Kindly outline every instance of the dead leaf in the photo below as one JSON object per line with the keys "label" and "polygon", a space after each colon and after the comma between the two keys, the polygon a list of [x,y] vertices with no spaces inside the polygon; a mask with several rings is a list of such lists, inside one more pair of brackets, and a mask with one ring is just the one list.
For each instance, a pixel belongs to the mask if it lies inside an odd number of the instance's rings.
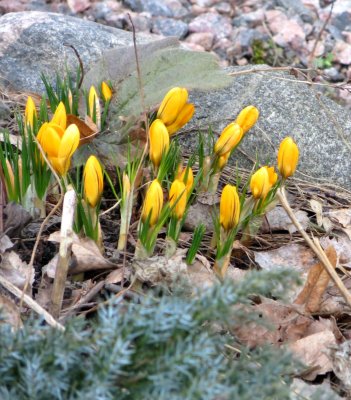
{"label": "dead leaf", "polygon": [[[262,232],[281,231],[289,231],[290,234],[297,232],[297,229],[290,219],[283,207],[276,207],[267,213],[261,228]],[[309,224],[309,220],[307,212],[300,210],[294,211],[295,216],[305,230],[306,230]]]}
{"label": "dead leaf", "polygon": [[22,321],[21,319],[19,310],[14,301],[9,298],[5,296],[0,294],[0,308],[1,318],[0,323],[5,323],[11,325],[15,330],[23,326]]}
{"label": "dead leaf", "polygon": [[24,288],[27,281],[28,281],[28,287],[27,292],[30,293],[32,285],[34,281],[34,268],[29,268],[28,264],[22,261],[18,255],[18,254],[13,251],[5,252],[2,256],[2,260],[0,266],[0,274],[13,284],[20,289]]}
{"label": "dead leaf", "polygon": [[296,341],[288,346],[294,355],[296,357],[308,367],[316,367],[312,370],[310,370],[301,377],[312,382],[318,375],[322,375],[333,370],[333,366],[330,357],[331,352],[330,347],[333,347],[337,345],[336,339],[333,333],[329,330],[324,330],[324,331],[313,334]]}
{"label": "dead leaf", "polygon": [[[312,267],[308,273],[307,279],[304,286],[302,290],[294,302],[296,304],[305,304],[305,311],[312,313],[316,312],[319,310],[322,297],[327,287],[330,280],[329,275],[322,264],[319,262]],[[337,260],[337,255],[335,250],[333,246],[329,246],[325,251],[328,258],[335,269]]]}
{"label": "dead leaf", "polygon": [[317,225],[321,227],[323,224],[323,208],[322,203],[316,200],[312,199],[311,198],[310,203],[311,208],[316,214]]}
{"label": "dead leaf", "polygon": [[351,341],[349,340],[343,343],[339,346],[332,348],[330,354],[329,352],[329,357],[331,361],[333,366],[333,370],[335,374],[340,380],[342,385],[350,394],[351,390]]}
{"label": "dead leaf", "polygon": [[6,206],[4,210],[4,214],[6,218],[4,225],[4,232],[10,237],[16,237],[20,236],[22,229],[30,223],[33,219],[32,215],[19,204],[13,202],[9,202]]}
{"label": "dead leaf", "polygon": [[347,208],[343,209],[339,209],[330,211],[325,214],[333,221],[333,222],[338,224],[345,228],[351,227],[351,208]]}
{"label": "dead leaf", "polygon": [[67,125],[73,124],[77,124],[80,134],[80,141],[79,146],[91,142],[98,133],[98,130],[96,124],[94,124],[92,120],[87,122],[82,121],[80,118],[72,114],[68,114],[67,117]]}
{"label": "dead leaf", "polygon": [[212,206],[198,202],[189,207],[185,223],[183,228],[193,232],[195,228],[201,223],[205,225],[207,231],[213,232],[213,221],[211,215]]}
{"label": "dead leaf", "polygon": [[[72,248],[72,256],[68,274],[76,274],[92,270],[108,269],[112,269],[116,268],[116,265],[103,257],[97,244],[91,238],[80,238],[74,234]],[[50,278],[54,278],[57,262],[58,255],[54,255],[56,256],[44,267],[47,274]],[[60,232],[58,231],[50,235],[48,241],[60,242]]]}
{"label": "dead leaf", "polygon": [[[116,269],[110,272],[106,278],[105,281],[107,284],[116,284],[121,282],[123,278],[123,268],[118,268],[120,269]],[[125,275],[126,277],[126,274]]]}
{"label": "dead leaf", "polygon": [[0,254],[2,254],[7,250],[13,247],[14,245],[8,236],[4,234],[4,235],[1,236],[0,243]]}
{"label": "dead leaf", "polygon": [[331,245],[333,246],[336,251],[337,255],[339,259],[339,264],[349,268],[351,268],[351,239],[345,234],[340,232],[337,236],[333,238],[325,237],[321,238],[320,241],[323,248],[325,249]]}

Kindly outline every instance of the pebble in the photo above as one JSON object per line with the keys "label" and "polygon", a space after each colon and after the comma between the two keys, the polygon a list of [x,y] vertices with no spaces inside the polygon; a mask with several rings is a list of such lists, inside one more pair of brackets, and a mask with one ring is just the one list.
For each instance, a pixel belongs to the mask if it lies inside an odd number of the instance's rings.
{"label": "pebble", "polygon": [[200,32],[198,33],[192,33],[186,38],[186,42],[202,46],[206,51],[208,51],[212,48],[214,40],[214,34],[210,32]]}
{"label": "pebble", "polygon": [[190,22],[189,27],[189,32],[208,32],[213,33],[216,39],[222,39],[220,38],[230,37],[233,29],[231,23],[230,18],[214,13],[206,13],[197,17]]}
{"label": "pebble", "polygon": [[180,39],[182,39],[187,35],[188,31],[188,24],[182,21],[174,19],[168,18],[156,17],[154,21],[152,32],[157,34],[161,34],[165,36],[175,36]]}

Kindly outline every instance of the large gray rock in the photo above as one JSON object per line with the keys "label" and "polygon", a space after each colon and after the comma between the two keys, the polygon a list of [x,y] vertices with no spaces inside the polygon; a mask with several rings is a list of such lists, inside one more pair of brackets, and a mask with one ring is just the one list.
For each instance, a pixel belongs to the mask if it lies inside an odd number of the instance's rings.
{"label": "large gray rock", "polygon": [[[282,72],[254,72],[244,73],[243,68],[233,68],[227,71],[236,73],[229,88],[214,91],[202,92],[191,92],[191,98],[197,107],[194,120],[186,126],[185,131],[180,140],[188,148],[196,144],[198,130],[207,131],[209,124],[217,134],[225,125],[234,120],[240,109],[250,104],[257,106],[261,114],[257,126],[247,134],[242,144],[234,157],[243,166],[250,166],[257,155],[262,163],[270,161],[275,162],[277,149],[281,140],[288,135],[292,136],[298,144],[301,153],[297,176],[323,182],[327,181],[351,188],[351,117],[344,108],[317,92],[313,87],[297,82],[293,76]],[[1,76],[11,83],[15,89],[41,92],[40,71],[53,75],[55,70],[62,72],[66,62],[70,68],[77,66],[77,61],[71,49],[64,47],[64,42],[74,45],[88,70],[96,61],[102,58],[105,50],[127,46],[132,44],[132,37],[130,33],[107,27],[79,19],[60,15],[34,12],[26,13],[8,14],[0,18],[0,64]],[[127,62],[117,62],[122,68],[110,68],[108,64],[116,66],[116,57],[109,50],[108,56],[104,57],[105,70],[122,74],[125,68],[128,73]],[[140,37],[139,41],[145,43],[154,39],[150,37]],[[119,50],[119,58],[129,52]],[[117,100],[119,94],[116,77]],[[112,80],[114,76],[107,76]]]}
{"label": "large gray rock", "polygon": [[[78,52],[85,67],[89,67],[91,63],[101,58],[104,51],[108,49],[132,45],[132,33],[81,19],[59,14],[33,11],[29,12],[8,13],[0,18],[0,83],[6,87],[11,87],[17,90],[42,91],[44,87],[39,76],[41,72],[52,77],[57,70],[61,75],[67,65],[69,69],[76,71],[78,61],[72,49],[64,44],[72,45]],[[154,38],[146,34],[138,34],[138,43],[150,42]]]}

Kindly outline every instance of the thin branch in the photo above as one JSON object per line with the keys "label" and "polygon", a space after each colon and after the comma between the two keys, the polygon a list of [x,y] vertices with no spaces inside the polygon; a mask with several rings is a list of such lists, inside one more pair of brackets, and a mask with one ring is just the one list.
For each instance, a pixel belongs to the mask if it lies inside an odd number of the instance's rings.
{"label": "thin branch", "polygon": [[80,67],[81,71],[81,75],[80,80],[78,84],[78,89],[80,89],[84,78],[85,73],[84,68],[84,66],[80,56],[78,52],[74,46],[70,44],[66,43],[62,44],[67,47],[71,47],[74,52],[78,60]]}
{"label": "thin branch", "polygon": [[24,293],[4,277],[0,274],[0,284],[12,294],[19,299],[24,301],[24,303],[38,314],[42,316],[47,323],[51,326],[60,330],[63,331],[65,330],[64,326],[54,319],[52,315],[43,308],[34,300],[31,297]]}
{"label": "thin branch", "polygon": [[285,193],[284,188],[279,188],[277,192],[277,196],[289,217],[311,249],[312,249],[333,281],[340,291],[346,302],[351,309],[351,295],[347,289],[332,265],[329,260],[325,253],[321,247],[317,238],[311,239],[305,231],[295,216],[290,206]]}

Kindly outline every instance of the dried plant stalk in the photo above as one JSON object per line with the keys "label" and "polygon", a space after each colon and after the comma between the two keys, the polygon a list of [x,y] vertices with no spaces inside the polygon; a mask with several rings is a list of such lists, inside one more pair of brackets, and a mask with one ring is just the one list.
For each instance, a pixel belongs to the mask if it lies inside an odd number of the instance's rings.
{"label": "dried plant stalk", "polygon": [[63,205],[61,227],[61,236],[58,260],[55,275],[53,290],[51,300],[51,312],[54,318],[58,318],[60,314],[67,275],[69,264],[71,257],[71,252],[73,241],[73,228],[74,216],[76,205],[76,192],[70,185],[64,197]]}

